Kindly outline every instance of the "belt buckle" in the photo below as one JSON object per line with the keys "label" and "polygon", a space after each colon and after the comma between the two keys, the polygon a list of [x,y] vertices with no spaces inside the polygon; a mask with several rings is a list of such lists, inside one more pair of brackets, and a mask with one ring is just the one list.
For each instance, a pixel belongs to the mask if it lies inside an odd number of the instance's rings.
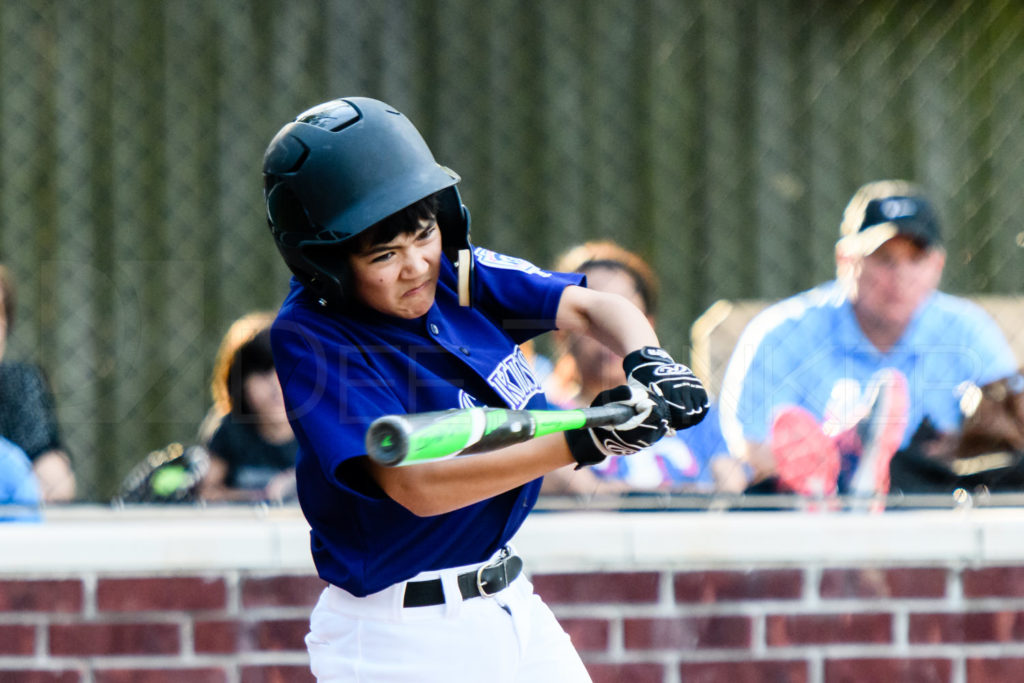
{"label": "belt buckle", "polygon": [[[476,583],[478,591],[482,597],[492,597],[509,585],[506,560],[509,553],[507,549],[503,549],[501,555],[494,563],[481,566],[476,573]],[[491,594],[484,587],[483,572],[487,569],[500,566],[503,570],[503,585]]]}

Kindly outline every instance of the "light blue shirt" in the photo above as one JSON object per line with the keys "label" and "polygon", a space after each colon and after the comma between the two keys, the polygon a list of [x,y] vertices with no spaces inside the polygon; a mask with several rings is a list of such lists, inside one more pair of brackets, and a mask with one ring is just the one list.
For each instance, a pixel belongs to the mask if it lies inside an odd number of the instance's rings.
{"label": "light blue shirt", "polygon": [[8,440],[0,437],[0,521],[29,521],[38,519],[38,509],[40,502],[40,491],[30,461],[22,449]]}
{"label": "light blue shirt", "polygon": [[1016,359],[998,324],[985,312],[971,301],[939,292],[932,294],[915,314],[899,343],[883,354],[864,336],[842,287],[834,281],[774,304],[755,317],[743,332],[731,356],[720,397],[722,431],[733,453],[738,453],[743,441],[766,442],[775,411],[782,406],[800,406],[824,421],[826,414],[845,420],[853,419],[873,374],[884,368],[895,368],[907,377],[910,403],[905,444],[924,417],[928,416],[940,431],[956,430],[962,420],[958,402],[967,383],[981,385],[1011,375],[1017,368]]}

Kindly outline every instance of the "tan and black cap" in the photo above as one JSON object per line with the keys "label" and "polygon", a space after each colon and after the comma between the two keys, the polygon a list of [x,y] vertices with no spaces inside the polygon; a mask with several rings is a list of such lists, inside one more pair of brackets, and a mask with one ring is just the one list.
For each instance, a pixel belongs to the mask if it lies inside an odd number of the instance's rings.
{"label": "tan and black cap", "polygon": [[918,186],[903,180],[883,180],[866,184],[857,191],[846,207],[841,224],[839,246],[848,254],[869,255],[890,239],[899,235],[907,236],[925,248],[942,244],[938,219],[932,206]]}

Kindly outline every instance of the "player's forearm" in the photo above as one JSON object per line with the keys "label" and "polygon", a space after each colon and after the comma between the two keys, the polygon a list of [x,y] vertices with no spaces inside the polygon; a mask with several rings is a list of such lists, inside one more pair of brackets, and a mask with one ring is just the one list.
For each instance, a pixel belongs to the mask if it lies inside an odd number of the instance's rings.
{"label": "player's forearm", "polygon": [[576,463],[569,452],[563,433],[555,433],[495,451],[409,467],[387,468],[370,462],[371,474],[388,496],[418,516],[431,516],[453,511],[495,496],[527,483],[563,466]]}
{"label": "player's forearm", "polygon": [[601,342],[618,355],[624,356],[630,352],[645,346],[661,346],[655,331],[644,313],[622,296],[572,286],[566,288],[559,306],[556,322],[559,329],[587,335]]}

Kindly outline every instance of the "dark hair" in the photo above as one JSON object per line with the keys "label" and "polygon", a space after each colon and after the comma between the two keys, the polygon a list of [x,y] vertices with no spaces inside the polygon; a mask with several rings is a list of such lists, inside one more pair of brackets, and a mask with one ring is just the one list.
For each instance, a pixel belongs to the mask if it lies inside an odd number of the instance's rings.
{"label": "dark hair", "polygon": [[375,245],[389,242],[399,235],[415,232],[420,229],[422,220],[429,220],[435,218],[438,212],[439,205],[438,194],[435,193],[418,201],[411,205],[379,221],[352,239],[350,253],[357,253]]}
{"label": "dark hair", "polygon": [[14,324],[17,296],[14,281],[10,270],[4,266],[0,264],[0,297],[2,297],[3,307],[6,323],[7,332],[9,335]]}
{"label": "dark hair", "polygon": [[246,379],[252,374],[263,373],[274,369],[274,365],[270,341],[270,328],[265,328],[239,347],[228,370],[227,381],[232,413],[241,416],[251,416],[255,413],[246,398],[244,388]]}

